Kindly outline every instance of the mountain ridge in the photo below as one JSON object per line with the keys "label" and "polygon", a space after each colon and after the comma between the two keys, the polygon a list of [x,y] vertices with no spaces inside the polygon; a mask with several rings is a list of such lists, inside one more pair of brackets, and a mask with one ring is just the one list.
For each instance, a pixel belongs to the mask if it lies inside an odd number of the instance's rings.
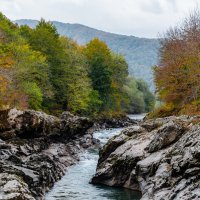
{"label": "mountain ridge", "polygon": [[[105,33],[114,35],[119,36],[132,37],[142,39],[158,40],[155,38],[139,37],[138,36],[130,35],[123,34],[117,33],[106,31],[96,28],[90,27],[90,26],[78,23],[71,23],[63,22],[55,20],[53,20],[49,22],[56,23],[57,23],[69,25],[76,26],[76,25],[79,26],[85,27],[93,30]],[[34,23],[34,26],[31,27],[34,28],[37,24],[39,21],[40,20],[32,19],[17,19],[19,20],[14,20],[14,22],[20,25],[23,25],[26,20],[29,24],[29,22]]]}

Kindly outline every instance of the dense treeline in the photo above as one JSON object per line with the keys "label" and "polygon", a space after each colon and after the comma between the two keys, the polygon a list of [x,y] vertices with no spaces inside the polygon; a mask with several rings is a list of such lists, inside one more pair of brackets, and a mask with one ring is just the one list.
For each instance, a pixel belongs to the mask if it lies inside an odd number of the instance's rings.
{"label": "dense treeline", "polygon": [[200,50],[200,12],[196,10],[187,17],[182,24],[173,28],[169,29],[165,36],[161,41],[161,55],[160,66],[155,68],[155,80],[158,93],[160,99],[163,103],[162,107],[153,113],[152,112],[152,116],[162,116],[176,114],[200,114]]}
{"label": "dense treeline", "polygon": [[98,39],[94,39],[84,46],[80,46],[75,42],[68,38],[60,36],[57,32],[56,28],[50,23],[42,19],[34,30],[26,26],[17,26],[10,21],[2,14],[0,14],[0,109],[10,107],[29,108],[39,110],[43,110],[50,113],[58,114],[64,110],[68,110],[77,114],[93,116],[109,116],[121,114],[125,112],[131,112],[138,113],[152,110],[154,103],[154,97],[149,91],[145,82],[128,77],[128,66],[123,56],[113,53],[106,44]]}

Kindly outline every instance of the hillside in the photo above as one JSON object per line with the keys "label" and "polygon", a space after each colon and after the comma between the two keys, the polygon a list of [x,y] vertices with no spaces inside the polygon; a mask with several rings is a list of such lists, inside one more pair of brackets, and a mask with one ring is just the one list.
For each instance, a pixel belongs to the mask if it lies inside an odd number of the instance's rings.
{"label": "hillside", "polygon": [[[60,23],[62,22],[53,21],[53,23],[56,27],[60,35],[64,35],[71,38],[75,40],[80,44],[84,44],[88,42],[93,38],[97,37],[107,43],[110,48],[115,52],[120,53],[124,55],[129,65],[129,70],[130,74],[134,74],[138,78],[143,78],[148,84],[152,90],[154,88],[153,85],[152,66],[156,64],[158,60],[158,53],[159,43],[157,39],[153,39],[139,38],[138,37],[122,35],[110,33],[91,28],[80,24]],[[20,25],[27,25],[31,27],[35,27],[38,21],[34,20],[16,20],[15,22]]]}

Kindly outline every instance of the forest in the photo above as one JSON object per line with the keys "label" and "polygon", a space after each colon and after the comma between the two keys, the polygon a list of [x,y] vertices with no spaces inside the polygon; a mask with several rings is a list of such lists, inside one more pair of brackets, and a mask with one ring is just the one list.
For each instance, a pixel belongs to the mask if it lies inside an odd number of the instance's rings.
{"label": "forest", "polygon": [[12,107],[16,107],[22,109],[29,109],[42,110],[48,113],[57,115],[66,110],[76,114],[93,117],[109,117],[121,115],[127,113],[136,113],[149,112],[154,108],[155,100],[154,95],[150,92],[146,83],[142,80],[138,80],[128,74],[128,65],[124,57],[111,51],[105,43],[97,38],[93,39],[85,45],[79,45],[72,39],[59,35],[52,23],[41,19],[37,26],[32,29],[26,25],[18,26],[12,22],[0,12],[0,105],[0,109],[7,109]]}
{"label": "forest", "polygon": [[[151,91],[154,91],[154,86],[152,66],[156,65],[158,63],[159,47],[160,47],[159,43],[159,39],[156,38],[154,39],[137,37],[133,36],[121,35],[113,33],[103,31],[96,29],[80,24],[65,23],[56,21],[51,21],[56,28],[59,34],[63,35],[67,37],[71,38],[76,41],[80,44],[84,45],[94,38],[98,38],[106,43],[109,47],[113,51],[124,55],[129,67],[129,74],[137,78],[141,78],[146,81]],[[38,23],[38,20],[24,19],[13,21],[19,25],[27,25],[32,28],[35,28]]]}

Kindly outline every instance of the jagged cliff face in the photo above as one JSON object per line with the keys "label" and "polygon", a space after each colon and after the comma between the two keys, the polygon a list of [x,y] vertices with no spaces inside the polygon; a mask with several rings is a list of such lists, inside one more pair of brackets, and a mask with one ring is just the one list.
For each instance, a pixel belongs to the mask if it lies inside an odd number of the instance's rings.
{"label": "jagged cliff face", "polygon": [[116,136],[109,141],[100,152],[100,157],[96,173],[92,180],[92,183],[101,183],[112,186],[120,186],[141,191],[143,196],[142,199],[149,200],[162,200],[178,199],[176,200],[200,199],[200,116],[192,117],[182,116],[180,117],[171,117],[145,121],[136,126],[133,126],[125,130],[118,136]]}
{"label": "jagged cliff face", "polygon": [[64,174],[67,167],[75,163],[78,159],[78,155],[83,149],[93,145],[92,135],[86,132],[93,124],[91,121],[86,118],[78,117],[66,112],[59,118],[39,112],[29,110],[27,111],[21,111],[14,109],[11,110],[0,111],[0,200],[42,200],[46,191],[50,189],[56,181],[60,179]]}

